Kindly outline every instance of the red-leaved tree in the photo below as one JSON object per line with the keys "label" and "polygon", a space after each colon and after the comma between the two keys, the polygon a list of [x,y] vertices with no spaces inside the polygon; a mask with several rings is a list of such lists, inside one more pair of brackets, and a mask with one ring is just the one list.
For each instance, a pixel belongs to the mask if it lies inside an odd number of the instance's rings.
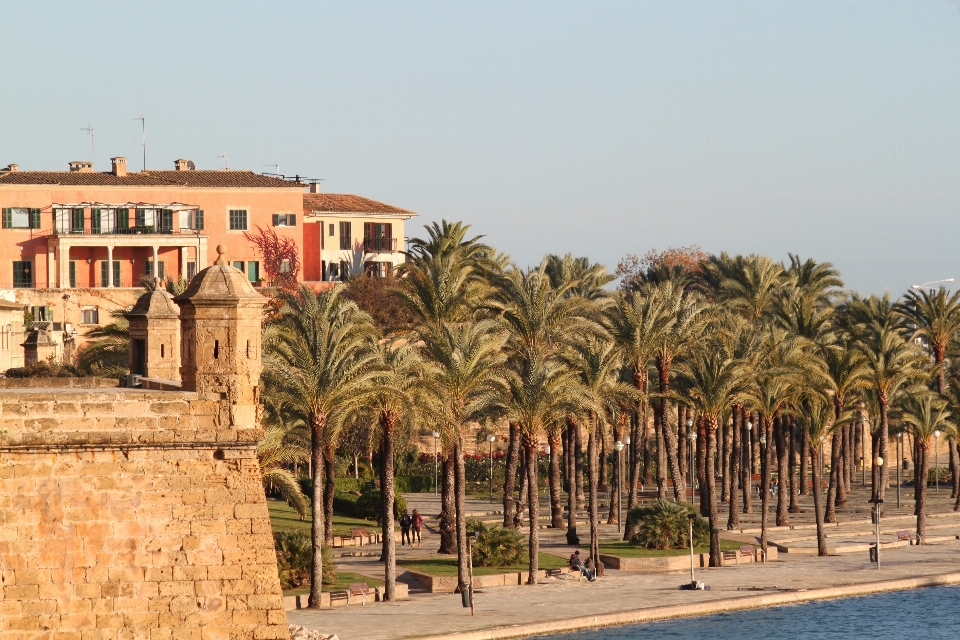
{"label": "red-leaved tree", "polygon": [[254,246],[261,256],[264,273],[271,285],[285,291],[296,291],[298,278],[301,268],[298,246],[293,238],[278,236],[273,229],[256,226],[256,232],[252,233],[248,232],[244,233],[245,238]]}

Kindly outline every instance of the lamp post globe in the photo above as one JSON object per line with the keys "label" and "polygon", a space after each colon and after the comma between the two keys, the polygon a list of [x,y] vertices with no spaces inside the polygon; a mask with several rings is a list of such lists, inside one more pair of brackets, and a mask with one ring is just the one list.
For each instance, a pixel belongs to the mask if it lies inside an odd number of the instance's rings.
{"label": "lamp post globe", "polygon": [[487,435],[486,439],[489,445],[489,463],[490,467],[489,482],[489,494],[490,502],[493,503],[493,471],[492,448],[493,444],[496,439],[495,435],[491,433]]}
{"label": "lamp post globe", "polygon": [[882,467],[884,462],[883,458],[879,456],[876,456],[874,460],[874,465],[878,467]]}
{"label": "lamp post globe", "polygon": [[434,486],[434,490],[435,496],[438,492],[438,445],[440,434],[438,431],[434,430],[431,434],[435,441],[435,469]]}

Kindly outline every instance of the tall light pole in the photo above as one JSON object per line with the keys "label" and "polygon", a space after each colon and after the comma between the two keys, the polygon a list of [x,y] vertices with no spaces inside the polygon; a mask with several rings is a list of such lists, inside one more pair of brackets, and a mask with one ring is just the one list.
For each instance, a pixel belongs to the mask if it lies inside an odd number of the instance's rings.
{"label": "tall light pole", "polygon": [[865,462],[865,446],[866,434],[864,430],[867,424],[867,420],[865,416],[861,416],[859,421],[861,426],[861,456],[860,456],[862,471],[862,486],[865,486],[865,475],[866,471]]}
{"label": "tall light pole", "polygon": [[[633,460],[632,455],[631,446],[631,439],[629,435],[627,435],[623,438],[623,442],[626,448],[626,456],[627,476],[629,481],[631,471],[632,467],[631,465]],[[630,489],[631,493],[633,490],[633,486]]]}
{"label": "tall light pole", "polygon": [[743,489],[745,493],[749,493],[753,490],[751,489],[752,477],[752,467],[753,459],[752,450],[751,435],[753,424],[748,418],[746,425],[747,431],[747,456],[748,458],[746,466],[746,483]]}
{"label": "tall light pole", "polygon": [[[761,448],[761,461],[767,460],[765,451],[767,440],[766,433],[761,433],[759,440]],[[763,486],[763,475],[761,475],[761,491],[760,495],[761,499],[770,489],[770,486]]]}
{"label": "tall light pole", "polygon": [[439,431],[433,431],[432,435],[435,441],[435,476],[434,488],[435,496],[438,492],[438,444],[440,436]]}
{"label": "tall light pole", "polygon": [[911,287],[915,289],[920,290],[928,286],[928,285],[949,282],[953,282],[955,278],[948,278],[946,279],[938,280],[926,282],[920,285],[911,285]]}
{"label": "tall light pole", "polygon": [[[878,571],[880,568],[880,550],[881,546],[880,539],[880,533],[881,525],[880,521],[881,517],[881,505],[884,501],[880,498],[875,499],[875,517],[874,515],[876,526],[876,560]],[[879,468],[883,465],[884,461],[882,457],[878,456],[873,461],[875,466]]]}
{"label": "tall light pole", "polygon": [[[938,451],[938,447],[940,432],[939,430],[935,430],[933,434],[935,438],[935,492],[939,494],[939,468]],[[924,477],[923,481],[925,482],[928,480]]]}
{"label": "tall light pole", "polygon": [[897,470],[897,508],[901,508],[901,473],[903,450],[903,432],[902,428],[898,435],[897,443],[898,445],[898,454],[896,462]]}
{"label": "tall light pole", "polygon": [[621,532],[622,528],[622,456],[622,452],[624,448],[624,443],[620,441],[615,441],[614,448],[617,453],[617,486],[616,484],[618,502],[617,507],[617,514],[618,532]]}
{"label": "tall light pole", "polygon": [[493,444],[496,439],[495,435],[491,433],[485,438],[488,442],[489,446],[489,457],[490,473],[489,480],[490,502],[493,503],[493,469],[492,450]]}
{"label": "tall light pole", "polygon": [[688,433],[688,438],[690,442],[690,476],[691,498],[691,503],[695,503],[696,493],[695,453],[695,445],[697,438],[697,433],[692,430],[692,419],[687,419]]}

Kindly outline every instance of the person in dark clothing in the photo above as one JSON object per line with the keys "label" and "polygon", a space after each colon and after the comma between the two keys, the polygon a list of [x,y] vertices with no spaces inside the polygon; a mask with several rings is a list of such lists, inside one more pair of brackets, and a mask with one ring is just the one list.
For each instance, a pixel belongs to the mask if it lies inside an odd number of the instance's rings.
{"label": "person in dark clothing", "polygon": [[580,572],[580,577],[578,580],[586,576],[589,582],[594,580],[594,575],[592,571],[581,562],[579,549],[570,556],[569,563],[570,568]]}
{"label": "person in dark clothing", "polygon": [[401,546],[405,546],[406,542],[412,544],[410,536],[410,530],[412,522],[412,518],[405,509],[399,520],[399,524],[401,529]]}
{"label": "person in dark clothing", "polygon": [[412,527],[412,532],[411,547],[413,544],[414,540],[419,548],[422,544],[421,537],[421,531],[423,524],[423,520],[422,516],[417,509],[414,509],[411,521]]}

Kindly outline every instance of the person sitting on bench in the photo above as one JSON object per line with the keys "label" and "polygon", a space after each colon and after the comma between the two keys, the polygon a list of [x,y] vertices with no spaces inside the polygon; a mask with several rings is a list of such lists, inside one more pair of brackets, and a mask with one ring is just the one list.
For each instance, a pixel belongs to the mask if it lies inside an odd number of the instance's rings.
{"label": "person sitting on bench", "polygon": [[580,571],[580,577],[587,577],[588,581],[594,581],[594,573],[581,562],[579,549],[571,555],[571,556],[568,562],[571,569]]}

